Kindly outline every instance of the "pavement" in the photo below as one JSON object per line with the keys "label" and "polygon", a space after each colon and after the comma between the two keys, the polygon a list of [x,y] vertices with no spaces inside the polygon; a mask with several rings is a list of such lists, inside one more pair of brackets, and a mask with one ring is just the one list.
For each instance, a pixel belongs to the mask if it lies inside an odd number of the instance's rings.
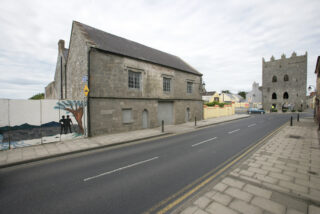
{"label": "pavement", "polygon": [[263,142],[262,141],[260,146],[249,153],[228,170],[217,178],[213,179],[198,192],[172,212],[176,214],[236,214],[240,213],[251,214],[267,214],[271,213],[278,214],[300,214],[304,213],[315,214],[320,214],[320,147],[317,126],[312,118],[302,118],[299,123],[295,121],[292,126],[288,123]]}
{"label": "pavement", "polygon": [[196,130],[196,129],[208,126],[244,118],[249,117],[249,115],[243,114],[237,114],[229,116],[221,117],[198,121],[195,127],[195,121],[177,125],[168,125],[164,127],[164,132],[161,131],[161,127],[134,131],[122,133],[104,135],[88,138],[81,138],[65,141],[43,144],[32,146],[0,151],[0,168],[2,168],[41,160],[65,155],[87,151],[106,147],[128,143],[136,141],[159,137],[166,135],[180,134]]}

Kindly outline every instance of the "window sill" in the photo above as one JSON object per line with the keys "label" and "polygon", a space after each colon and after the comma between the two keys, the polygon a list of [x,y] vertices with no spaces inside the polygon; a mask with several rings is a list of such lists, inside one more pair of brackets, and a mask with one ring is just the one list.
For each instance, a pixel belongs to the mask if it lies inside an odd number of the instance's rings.
{"label": "window sill", "polygon": [[130,125],[134,123],[134,121],[129,121],[131,122],[123,122],[124,125]]}

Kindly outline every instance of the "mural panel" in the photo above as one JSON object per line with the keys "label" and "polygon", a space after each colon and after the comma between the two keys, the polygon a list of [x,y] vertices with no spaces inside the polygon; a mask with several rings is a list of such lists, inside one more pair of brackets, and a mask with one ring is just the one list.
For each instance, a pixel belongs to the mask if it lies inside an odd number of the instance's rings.
{"label": "mural panel", "polygon": [[0,150],[10,149],[9,148],[9,139],[8,135],[9,129],[9,116],[8,114],[9,110],[8,106],[9,104],[9,100],[7,99],[0,99]]}
{"label": "mural panel", "polygon": [[58,101],[59,100],[41,100],[41,110],[42,108],[41,114],[42,126],[41,124],[42,139],[42,143],[47,143],[59,141],[61,140],[60,133],[60,125],[59,121],[60,115],[60,111],[55,109],[54,108],[54,107]]}
{"label": "mural panel", "polygon": [[10,132],[10,148],[15,148],[27,146],[41,144],[41,130],[40,125],[41,127],[40,112],[40,102],[37,100],[9,100],[9,120],[10,128],[9,126]]}
{"label": "mural panel", "polygon": [[70,100],[63,100],[56,102],[54,109],[60,112],[59,122],[60,124],[60,132],[61,140],[65,140],[79,137],[83,137],[85,134],[84,130],[85,130],[84,116],[85,108],[86,106],[84,101]]}
{"label": "mural panel", "polygon": [[85,102],[81,101],[67,100],[12,100],[0,99],[0,150],[15,148],[59,141],[81,137],[85,136],[86,125],[85,123],[84,112],[86,112],[86,107]]}

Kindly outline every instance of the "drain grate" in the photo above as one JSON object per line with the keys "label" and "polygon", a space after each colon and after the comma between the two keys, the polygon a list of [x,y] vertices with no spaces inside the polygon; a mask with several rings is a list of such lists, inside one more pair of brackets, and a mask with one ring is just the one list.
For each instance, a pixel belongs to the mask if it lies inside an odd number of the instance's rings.
{"label": "drain grate", "polygon": [[302,136],[294,135],[289,135],[289,138],[300,139],[301,137]]}

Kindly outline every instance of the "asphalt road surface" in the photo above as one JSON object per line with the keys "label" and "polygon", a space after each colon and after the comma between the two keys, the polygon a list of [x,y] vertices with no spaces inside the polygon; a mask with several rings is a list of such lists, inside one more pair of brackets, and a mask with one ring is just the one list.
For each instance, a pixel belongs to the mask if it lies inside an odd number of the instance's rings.
{"label": "asphalt road surface", "polygon": [[86,213],[142,213],[153,207],[161,201],[171,196],[218,166],[250,145],[254,144],[289,120],[291,114],[268,114],[264,115],[254,115],[248,118],[213,126],[188,133],[143,142],[131,145],[121,146],[68,156],[8,168],[0,169],[0,213]]}

